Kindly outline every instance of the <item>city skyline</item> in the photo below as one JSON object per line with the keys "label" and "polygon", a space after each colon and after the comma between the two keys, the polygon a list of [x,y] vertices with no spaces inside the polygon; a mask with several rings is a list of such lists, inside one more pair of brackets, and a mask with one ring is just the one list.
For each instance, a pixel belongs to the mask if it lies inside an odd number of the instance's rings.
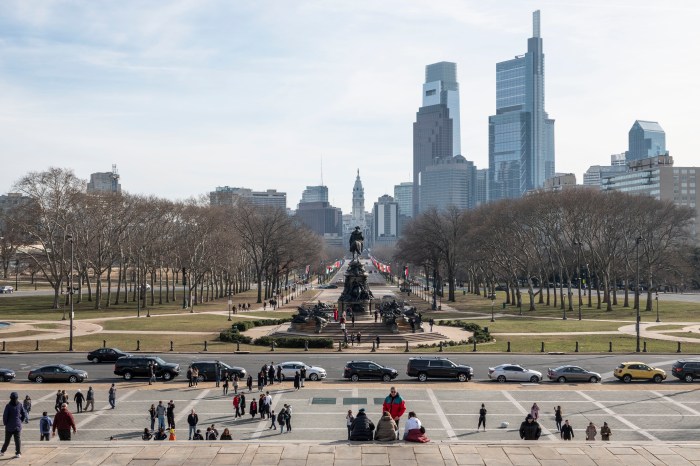
{"label": "city skyline", "polygon": [[[694,166],[693,123],[685,114],[700,101],[691,91],[698,66],[693,53],[700,36],[695,26],[700,18],[700,7],[692,2],[677,2],[670,6],[649,2],[500,2],[497,6],[471,2],[355,2],[352,6],[311,2],[238,4],[185,1],[145,9],[138,3],[2,2],[0,14],[0,146],[5,160],[26,162],[5,164],[0,174],[0,191],[7,192],[25,172],[55,166],[71,168],[83,179],[118,164],[123,191],[179,199],[203,196],[218,186],[226,185],[261,190],[272,188],[287,193],[289,207],[297,204],[305,186],[320,184],[323,163],[323,184],[329,187],[329,202],[349,213],[355,172],[361,170],[366,200],[372,202],[411,178],[411,130],[427,63],[455,62],[460,72],[462,155],[481,169],[488,166],[488,123],[496,93],[494,65],[524,49],[523,40],[531,35],[530,14],[540,8],[547,55],[546,110],[556,118],[557,172],[574,172],[580,181],[589,164],[607,165],[610,155],[625,150],[630,125],[636,120],[658,121],[666,131],[667,145],[678,166]],[[585,143],[580,134],[596,135]]]}

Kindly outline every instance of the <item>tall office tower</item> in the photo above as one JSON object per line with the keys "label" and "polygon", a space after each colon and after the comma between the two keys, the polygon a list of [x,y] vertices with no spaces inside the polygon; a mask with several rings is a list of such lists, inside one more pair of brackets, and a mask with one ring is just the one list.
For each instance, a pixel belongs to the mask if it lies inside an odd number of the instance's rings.
{"label": "tall office tower", "polygon": [[413,192],[413,182],[403,182],[394,186],[394,198],[399,207],[399,214],[408,218],[412,217],[413,211],[413,204],[412,200]]}
{"label": "tall office tower", "polygon": [[352,204],[352,220],[351,229],[358,225],[363,232],[366,226],[366,215],[364,209],[364,191],[358,169],[356,178],[353,189]]}
{"label": "tall office tower", "polygon": [[496,64],[496,115],[489,116],[489,140],[490,200],[519,197],[529,190],[541,187],[546,179],[555,175],[554,120],[549,118],[544,108],[544,64],[543,43],[540,34],[540,10],[533,12],[533,37],[529,38],[527,52],[510,60]]}
{"label": "tall office tower", "polygon": [[372,212],[373,221],[372,236],[374,245],[384,244],[385,245],[394,245],[399,236],[399,205],[390,195],[382,195],[374,204]]}
{"label": "tall office tower", "polygon": [[90,176],[90,181],[87,185],[87,193],[121,193],[121,184],[119,183],[120,175],[119,175],[115,164],[113,164],[111,172],[104,172],[92,173]]}
{"label": "tall office tower", "polygon": [[475,207],[488,203],[489,199],[489,169],[477,169],[476,172],[475,202]]}
{"label": "tall office tower", "polygon": [[303,191],[302,196],[300,203],[317,202],[328,202],[328,190],[327,186],[307,186],[305,190]]}
{"label": "tall office tower", "polygon": [[636,120],[629,132],[629,147],[626,153],[626,158],[627,162],[662,155],[666,155],[665,133],[659,123],[651,121]]}
{"label": "tall office tower", "polygon": [[442,210],[452,206],[462,209],[474,208],[476,204],[476,170],[473,163],[459,155],[441,160],[438,164],[426,167],[423,177],[420,192],[420,211],[423,212],[433,207]]}
{"label": "tall office tower", "polygon": [[422,105],[418,110],[413,128],[413,173],[412,216],[416,216],[419,212],[419,206],[421,177],[426,167],[433,165],[442,159],[461,154],[460,131],[460,124],[459,93],[456,75],[456,63],[440,62],[426,66],[426,78],[423,88]]}

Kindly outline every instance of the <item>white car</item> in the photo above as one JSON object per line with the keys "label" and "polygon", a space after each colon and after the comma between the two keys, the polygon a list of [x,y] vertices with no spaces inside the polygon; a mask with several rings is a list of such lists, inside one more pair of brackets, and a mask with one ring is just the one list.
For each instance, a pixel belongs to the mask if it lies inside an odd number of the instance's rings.
{"label": "white car", "polygon": [[10,294],[14,292],[14,288],[11,286],[0,286],[0,294]]}
{"label": "white car", "polygon": [[521,381],[535,383],[539,383],[542,379],[542,373],[540,372],[528,369],[516,364],[503,364],[498,366],[489,368],[489,372],[488,375],[491,380],[495,380],[501,383],[509,381]]}
{"label": "white car", "polygon": [[297,361],[293,361],[289,362],[286,362],[279,364],[282,368],[282,379],[293,380],[297,371],[304,367],[306,368],[306,379],[308,380],[315,381],[326,378],[327,375],[326,370],[320,367],[306,365],[305,363]]}

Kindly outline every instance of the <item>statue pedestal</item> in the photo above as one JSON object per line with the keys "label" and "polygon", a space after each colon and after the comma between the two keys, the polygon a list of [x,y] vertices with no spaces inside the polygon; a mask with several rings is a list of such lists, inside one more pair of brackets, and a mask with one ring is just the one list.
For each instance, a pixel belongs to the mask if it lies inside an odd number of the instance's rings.
{"label": "statue pedestal", "polygon": [[338,301],[338,307],[340,315],[344,315],[349,310],[356,315],[368,314],[371,313],[371,301],[373,297],[367,282],[368,274],[359,260],[353,259],[349,264],[345,273],[344,289]]}

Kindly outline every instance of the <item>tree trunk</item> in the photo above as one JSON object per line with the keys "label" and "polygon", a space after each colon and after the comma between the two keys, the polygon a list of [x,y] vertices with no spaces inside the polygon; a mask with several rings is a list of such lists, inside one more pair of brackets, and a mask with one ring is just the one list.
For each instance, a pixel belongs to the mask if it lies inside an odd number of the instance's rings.
{"label": "tree trunk", "polygon": [[105,304],[105,308],[109,308],[110,306],[111,297],[112,275],[112,268],[110,265],[107,270],[107,296]]}
{"label": "tree trunk", "polygon": [[115,298],[114,305],[118,305],[120,296],[122,281],[122,275],[123,261],[121,260],[119,261],[118,276],[118,280],[116,293]]}

